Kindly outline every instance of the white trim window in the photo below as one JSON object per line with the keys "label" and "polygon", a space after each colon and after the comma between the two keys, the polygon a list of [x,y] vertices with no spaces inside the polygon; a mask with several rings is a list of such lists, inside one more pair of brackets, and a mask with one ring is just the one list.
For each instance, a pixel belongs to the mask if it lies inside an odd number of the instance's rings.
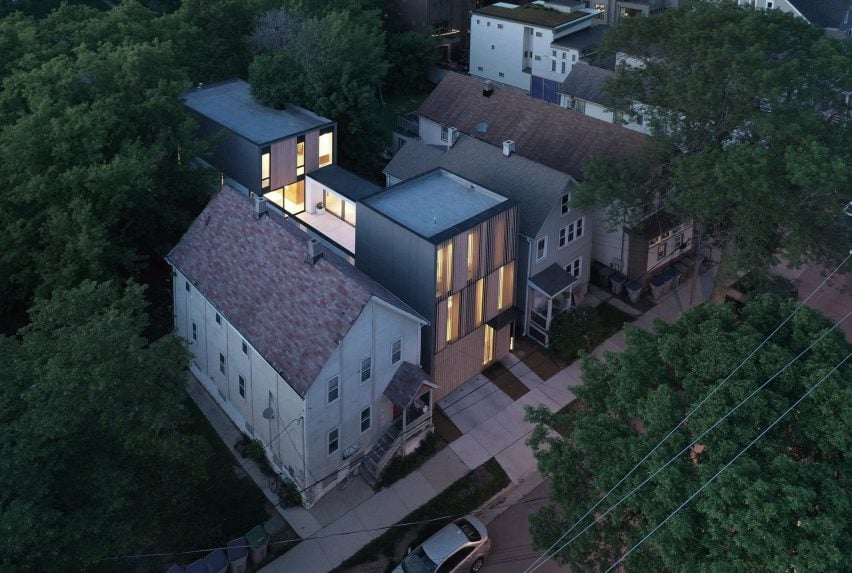
{"label": "white trim window", "polygon": [[584,228],[584,217],[581,217],[560,230],[559,237],[559,248],[561,248],[583,236]]}
{"label": "white trim window", "polygon": [[327,404],[331,404],[336,401],[339,397],[339,376],[335,375],[327,381]]}
{"label": "white trim window", "polygon": [[402,345],[402,339],[398,339],[392,343],[391,350],[391,364],[394,365],[401,361]]}
{"label": "white trim window", "polygon": [[567,193],[562,195],[561,200],[561,215],[566,215],[570,210],[570,194]]}
{"label": "white trim window", "polygon": [[371,406],[369,406],[360,412],[360,432],[363,433],[369,430],[371,426]]}
{"label": "white trim window", "polygon": [[335,427],[330,431],[328,433],[327,447],[327,451],[329,456],[333,454],[339,450],[339,427]]}
{"label": "white trim window", "polygon": [[574,277],[579,279],[582,269],[582,257],[579,257],[573,261],[566,267],[566,271],[572,274]]}
{"label": "white trim window", "polygon": [[367,356],[361,360],[360,367],[360,382],[362,383],[368,381],[372,376],[372,356]]}
{"label": "white trim window", "polygon": [[536,262],[540,262],[546,257],[547,251],[547,237],[542,237],[537,241],[536,248]]}

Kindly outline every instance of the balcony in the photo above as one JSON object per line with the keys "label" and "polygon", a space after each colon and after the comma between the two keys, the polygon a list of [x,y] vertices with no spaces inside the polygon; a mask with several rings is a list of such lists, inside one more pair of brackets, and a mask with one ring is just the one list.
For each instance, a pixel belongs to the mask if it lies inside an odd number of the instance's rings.
{"label": "balcony", "polygon": [[302,224],[304,230],[310,234],[316,235],[322,242],[333,243],[329,246],[339,248],[347,258],[351,257],[354,262],[355,248],[355,227],[327,212],[313,213],[304,211],[293,216],[293,218]]}
{"label": "balcony", "polygon": [[396,128],[397,132],[408,137],[419,137],[419,119],[416,112],[409,112],[398,116],[397,115]]}

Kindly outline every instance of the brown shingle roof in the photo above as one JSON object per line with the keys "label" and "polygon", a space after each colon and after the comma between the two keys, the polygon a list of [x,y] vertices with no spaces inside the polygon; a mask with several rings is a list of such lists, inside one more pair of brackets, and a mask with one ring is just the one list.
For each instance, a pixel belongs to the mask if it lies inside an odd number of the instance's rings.
{"label": "brown shingle roof", "polygon": [[306,262],[308,236],[275,212],[254,220],[251,201],[229,187],[224,187],[209,203],[167,258],[219,311],[240,333],[285,379],[299,395],[304,396],[327,360],[372,296],[376,296],[411,314],[415,313],[395,297],[355,268],[328,252],[312,266]]}
{"label": "brown shingle roof", "polygon": [[[456,73],[449,73],[419,108],[418,113],[422,116],[499,146],[506,140],[515,140],[517,154],[572,176],[577,180],[582,180],[584,163],[595,156],[613,157],[633,152],[645,145],[646,135],[555,106],[511,89],[495,85],[491,97],[483,97],[481,80]],[[477,130],[477,125],[484,122],[488,126],[484,135]]]}

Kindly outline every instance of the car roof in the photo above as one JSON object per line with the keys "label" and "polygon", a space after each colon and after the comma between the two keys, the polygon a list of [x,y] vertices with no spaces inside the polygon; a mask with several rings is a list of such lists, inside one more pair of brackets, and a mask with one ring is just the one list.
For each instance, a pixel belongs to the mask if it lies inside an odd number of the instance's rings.
{"label": "car roof", "polygon": [[[463,546],[473,542],[478,542],[487,537],[487,532],[483,523],[471,515],[449,524],[440,530],[422,544],[423,549],[431,560],[439,565],[448,557],[458,549]],[[474,541],[470,540],[458,525],[459,521],[466,521],[475,528],[479,533],[482,539]]]}

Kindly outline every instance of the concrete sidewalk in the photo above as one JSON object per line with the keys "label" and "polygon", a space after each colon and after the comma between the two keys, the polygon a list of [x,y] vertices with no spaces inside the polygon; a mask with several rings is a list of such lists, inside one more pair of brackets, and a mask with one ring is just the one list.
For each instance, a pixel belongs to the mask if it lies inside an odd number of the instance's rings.
{"label": "concrete sidewalk", "polygon": [[[375,494],[360,477],[328,494],[309,510],[298,508],[287,518],[303,537],[310,537],[262,569],[261,573],[324,572],[332,570],[395,523],[437,495],[454,482],[492,457],[496,458],[513,483],[491,506],[515,502],[544,482],[532,452],[525,442],[534,426],[524,420],[526,406],[544,406],[555,412],[577,398],[570,389],[581,384],[580,361],[576,361],[547,380],[542,380],[512,353],[501,361],[530,391],[514,402],[485,376],[477,376],[439,402],[444,412],[464,434],[425,463],[421,468],[389,487]],[[636,319],[633,324],[649,329],[656,318],[673,322],[689,305],[692,280],[665,297],[653,308]],[[599,345],[592,354],[598,358],[606,351],[619,352],[626,347],[624,332],[620,331]],[[712,287],[712,277],[702,277],[702,296],[695,296],[695,304],[705,301]],[[482,516],[486,523],[494,519],[506,508],[484,509]],[[298,516],[316,524],[313,531],[290,520]]]}

